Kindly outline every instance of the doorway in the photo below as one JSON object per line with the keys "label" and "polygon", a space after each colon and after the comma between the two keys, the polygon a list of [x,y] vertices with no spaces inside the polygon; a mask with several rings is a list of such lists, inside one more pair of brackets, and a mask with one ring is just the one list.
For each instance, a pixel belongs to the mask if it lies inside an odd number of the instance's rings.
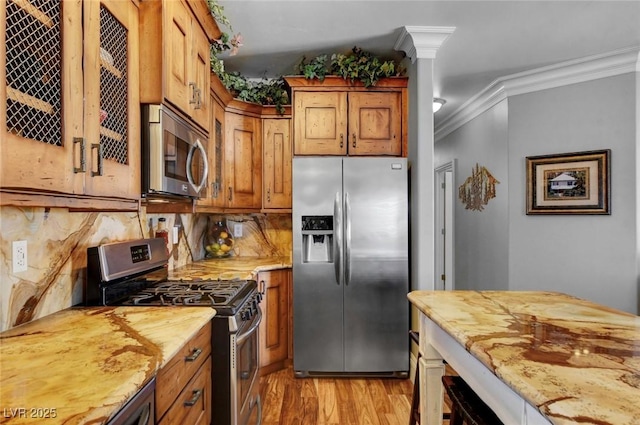
{"label": "doorway", "polygon": [[451,290],[455,289],[454,263],[454,231],[455,171],[455,159],[440,166],[435,168],[435,182],[436,186],[435,191],[435,236],[436,240],[435,255],[435,284],[434,286],[436,290]]}

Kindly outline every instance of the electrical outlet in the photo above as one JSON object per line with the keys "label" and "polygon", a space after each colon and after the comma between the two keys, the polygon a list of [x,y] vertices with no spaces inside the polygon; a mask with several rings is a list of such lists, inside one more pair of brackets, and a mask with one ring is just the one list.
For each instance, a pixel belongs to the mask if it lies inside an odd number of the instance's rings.
{"label": "electrical outlet", "polygon": [[178,244],[179,242],[179,234],[180,226],[176,225],[174,226],[173,227],[173,234],[172,232],[173,239],[172,243],[174,244]]}
{"label": "electrical outlet", "polygon": [[12,257],[13,273],[16,273],[26,271],[28,267],[27,256],[27,243],[26,239],[21,241],[14,241],[12,244]]}
{"label": "electrical outlet", "polygon": [[241,237],[242,237],[243,231],[242,224],[240,223],[236,224],[234,224],[234,231],[233,229],[234,237],[238,238]]}

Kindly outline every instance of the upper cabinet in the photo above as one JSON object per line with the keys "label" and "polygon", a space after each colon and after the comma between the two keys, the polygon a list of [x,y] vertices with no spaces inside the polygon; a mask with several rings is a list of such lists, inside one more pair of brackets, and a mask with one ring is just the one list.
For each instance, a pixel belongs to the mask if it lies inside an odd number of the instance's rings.
{"label": "upper cabinet", "polygon": [[133,2],[112,0],[63,2],[56,0],[41,0],[36,3],[25,0],[9,0],[0,3],[0,42],[4,51],[0,58],[0,125],[2,204],[57,206],[85,209],[137,209],[140,192],[139,104],[137,72],[138,68],[138,8]]}
{"label": "upper cabinet", "polygon": [[285,77],[292,90],[294,149],[294,155],[376,155],[407,156],[407,111],[408,105],[407,78],[403,77],[386,78],[378,81],[375,87],[365,88],[362,84],[350,82],[335,76],[327,76],[324,81],[308,80],[303,77]]}
{"label": "upper cabinet", "polygon": [[202,211],[208,210],[213,211],[220,211],[226,207],[227,203],[227,199],[225,195],[224,164],[225,138],[225,103],[231,100],[231,96],[226,90],[218,78],[212,73],[211,80],[210,100],[209,141],[207,151],[208,161],[208,183],[201,193],[201,197],[197,200],[196,207]]}
{"label": "upper cabinet", "polygon": [[292,140],[290,136],[291,118],[291,106],[286,106],[283,114],[278,114],[273,106],[263,106],[234,99],[216,76],[212,74],[210,97],[210,128],[208,152],[209,164],[209,183],[196,205],[197,210],[203,212],[245,211],[250,212],[260,211],[267,212],[291,212],[291,180]]}
{"label": "upper cabinet", "polygon": [[290,136],[291,118],[287,115],[280,116],[275,113],[267,116],[263,115],[262,125],[263,163],[263,192],[262,196],[263,210],[271,211],[290,210],[292,206],[292,140]]}
{"label": "upper cabinet", "polygon": [[166,100],[179,109],[207,132],[209,131],[210,109],[210,60],[209,39],[220,34],[207,35],[196,17],[189,4],[182,0],[149,0],[140,3],[140,31],[141,45],[145,47],[140,49],[140,90],[142,103],[162,103]]}
{"label": "upper cabinet", "polygon": [[262,206],[262,125],[260,118],[239,113],[227,111],[225,117],[225,130],[226,134],[224,158],[225,194],[227,198],[226,206],[231,209],[253,209],[260,210]]}

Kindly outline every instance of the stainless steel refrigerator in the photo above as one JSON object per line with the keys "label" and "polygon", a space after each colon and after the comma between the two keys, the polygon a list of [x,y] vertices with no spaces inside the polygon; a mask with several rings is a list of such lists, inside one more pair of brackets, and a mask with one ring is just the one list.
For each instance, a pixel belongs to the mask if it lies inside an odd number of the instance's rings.
{"label": "stainless steel refrigerator", "polygon": [[346,374],[407,376],[409,367],[408,245],[408,176],[406,159],[394,157],[294,157],[293,162],[293,297],[294,371],[297,377],[327,374]]}

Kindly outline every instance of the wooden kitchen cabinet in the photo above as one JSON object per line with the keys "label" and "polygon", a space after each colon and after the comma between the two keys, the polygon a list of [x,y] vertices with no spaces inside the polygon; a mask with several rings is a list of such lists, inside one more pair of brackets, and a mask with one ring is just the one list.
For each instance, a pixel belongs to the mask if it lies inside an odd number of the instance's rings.
{"label": "wooden kitchen cabinet", "polygon": [[262,140],[263,144],[263,211],[275,210],[279,211],[292,209],[292,141],[290,135],[291,120],[288,116],[281,118],[263,118],[262,122],[263,136]]}
{"label": "wooden kitchen cabinet", "polygon": [[263,315],[259,330],[259,348],[260,370],[261,375],[268,374],[285,367],[286,363],[290,356],[290,323],[291,311],[290,307],[291,273],[290,269],[260,272],[258,276],[259,289],[263,294],[263,299],[260,305]]}
{"label": "wooden kitchen cabinet", "polygon": [[226,206],[230,209],[260,210],[262,206],[262,127],[260,118],[227,111],[225,115],[225,132],[224,171]]}
{"label": "wooden kitchen cabinet", "polygon": [[209,39],[220,36],[205,33],[188,4],[182,0],[151,0],[141,2],[140,11],[141,64],[140,69],[141,89],[141,103],[163,103],[165,99],[172,104],[208,132],[209,128],[210,51]]}
{"label": "wooden kitchen cabinet", "polygon": [[197,201],[196,206],[199,211],[222,211],[226,205],[224,174],[225,126],[225,108],[222,100],[218,98],[217,94],[212,88],[210,95],[210,125],[209,142],[207,151],[208,161],[208,183],[201,193],[201,197]]}
{"label": "wooden kitchen cabinet", "polygon": [[285,77],[292,90],[294,149],[294,155],[373,155],[407,156],[407,110],[408,106],[407,79],[403,77],[397,77],[382,79],[374,87],[366,88],[360,83],[352,83],[337,76],[329,76],[322,82],[315,80],[308,80],[303,77]]}
{"label": "wooden kitchen cabinet", "polygon": [[51,206],[84,209],[137,209],[140,190],[139,106],[137,70],[138,66],[138,8],[133,2],[111,0],[62,2],[55,0],[46,0],[33,4],[24,0],[14,0],[0,3],[0,42],[5,50],[0,57],[0,82],[0,132],[2,136],[0,161],[3,205]]}
{"label": "wooden kitchen cabinet", "polygon": [[210,425],[212,416],[211,403],[212,398],[211,349],[211,322],[199,331],[166,365],[161,368],[156,377],[155,404],[155,415],[157,423],[162,425],[195,424]]}

